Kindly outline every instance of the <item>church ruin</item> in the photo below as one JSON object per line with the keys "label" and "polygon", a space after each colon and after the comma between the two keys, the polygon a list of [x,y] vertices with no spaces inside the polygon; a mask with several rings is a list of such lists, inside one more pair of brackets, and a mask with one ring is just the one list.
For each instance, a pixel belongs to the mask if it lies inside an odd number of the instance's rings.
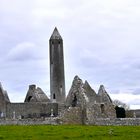
{"label": "church ruin", "polygon": [[11,103],[8,96],[7,92],[2,88],[2,85],[0,85],[0,118],[15,119],[41,118],[53,117],[57,117],[63,123],[80,123],[90,122],[97,118],[116,118],[115,108],[110,97],[106,91],[103,85],[100,86],[98,93],[94,91],[87,81],[83,82],[78,76],[75,76],[71,87],[69,92],[66,97],[65,84],[64,62],[63,45],[63,40],[56,27],[51,36],[49,41],[50,63],[50,100],[47,96],[43,91],[43,90],[35,85],[30,85],[27,94],[23,103]]}

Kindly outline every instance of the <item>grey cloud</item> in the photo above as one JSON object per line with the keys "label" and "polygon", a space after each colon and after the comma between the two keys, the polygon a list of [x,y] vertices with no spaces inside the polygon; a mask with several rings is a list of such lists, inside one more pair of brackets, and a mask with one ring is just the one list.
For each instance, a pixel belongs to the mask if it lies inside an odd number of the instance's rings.
{"label": "grey cloud", "polygon": [[16,61],[23,61],[28,60],[26,61],[32,60],[42,59],[40,58],[44,59],[42,58],[46,56],[43,55],[44,53],[40,51],[42,47],[40,47],[40,48],[35,45],[35,44],[28,42],[24,42],[17,45],[17,46],[12,48],[7,55],[7,59],[9,60]]}

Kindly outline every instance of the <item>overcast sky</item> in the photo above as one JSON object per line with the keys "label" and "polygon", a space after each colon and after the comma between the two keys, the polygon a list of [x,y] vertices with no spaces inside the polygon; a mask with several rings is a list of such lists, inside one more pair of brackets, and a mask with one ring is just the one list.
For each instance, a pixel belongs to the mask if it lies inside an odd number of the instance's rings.
{"label": "overcast sky", "polygon": [[70,1],[62,0],[0,0],[0,76],[0,80],[5,90],[7,91],[12,102],[23,102],[28,89],[28,85],[35,84],[43,89],[43,90],[49,97],[49,50],[48,41],[56,25],[63,39],[64,45],[66,85],[67,93],[70,88],[74,76],[77,75],[83,80],[87,80],[97,93],[100,84],[103,84],[112,99],[118,99],[128,104],[130,104],[131,108],[140,108],[140,1],[136,0],[68,0]]}

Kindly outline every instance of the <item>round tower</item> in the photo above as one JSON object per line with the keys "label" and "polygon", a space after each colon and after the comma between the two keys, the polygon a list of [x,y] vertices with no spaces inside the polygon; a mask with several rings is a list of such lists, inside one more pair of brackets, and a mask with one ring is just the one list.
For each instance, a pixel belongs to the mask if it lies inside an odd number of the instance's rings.
{"label": "round tower", "polygon": [[50,38],[49,43],[50,59],[50,84],[51,100],[53,102],[64,103],[65,101],[65,79],[64,68],[64,64],[63,47],[63,42],[62,38],[57,29],[58,28],[55,28]]}

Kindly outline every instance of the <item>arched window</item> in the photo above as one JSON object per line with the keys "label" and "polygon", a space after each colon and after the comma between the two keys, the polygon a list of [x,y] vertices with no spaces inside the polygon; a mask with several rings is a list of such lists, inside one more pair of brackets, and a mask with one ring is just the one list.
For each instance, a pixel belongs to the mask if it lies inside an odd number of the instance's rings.
{"label": "arched window", "polygon": [[29,96],[27,100],[27,102],[31,102],[30,101],[32,98],[32,96]]}
{"label": "arched window", "polygon": [[74,99],[72,101],[72,107],[76,107],[77,103],[77,99],[76,95],[74,95]]}
{"label": "arched window", "polygon": [[105,108],[104,104],[101,104],[101,113],[104,113],[105,109]]}

